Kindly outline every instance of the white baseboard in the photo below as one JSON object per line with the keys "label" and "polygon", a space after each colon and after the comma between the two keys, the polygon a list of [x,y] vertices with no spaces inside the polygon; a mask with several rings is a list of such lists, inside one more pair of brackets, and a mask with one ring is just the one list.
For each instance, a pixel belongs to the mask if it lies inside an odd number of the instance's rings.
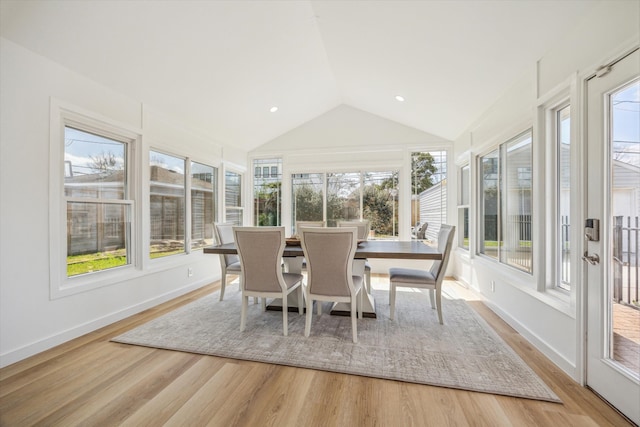
{"label": "white baseboard", "polygon": [[56,334],[14,350],[8,352],[0,355],[0,369],[27,358],[101,328],[160,304],[209,284],[213,281],[210,277],[188,285],[154,297],[134,305],[93,320]]}
{"label": "white baseboard", "polygon": [[578,381],[577,368],[574,364],[556,351],[542,339],[515,319],[485,298],[483,298],[483,302],[495,313],[503,320],[513,328],[528,341],[538,350],[540,351],[556,365],[566,373],[573,379]]}

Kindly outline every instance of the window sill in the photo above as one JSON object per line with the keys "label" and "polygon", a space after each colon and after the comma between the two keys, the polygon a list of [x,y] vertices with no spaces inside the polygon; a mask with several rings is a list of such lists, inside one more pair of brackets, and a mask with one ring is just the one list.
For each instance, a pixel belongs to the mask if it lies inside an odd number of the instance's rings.
{"label": "window sill", "polygon": [[132,265],[124,266],[116,268],[111,271],[105,271],[81,275],[71,278],[64,278],[58,283],[51,283],[50,288],[50,299],[53,300],[70,296],[104,287],[109,286],[128,281],[151,274],[185,266],[190,264],[204,256],[209,256],[204,254],[202,250],[198,250],[188,254],[178,254],[164,258],[150,260],[145,269],[137,268]]}

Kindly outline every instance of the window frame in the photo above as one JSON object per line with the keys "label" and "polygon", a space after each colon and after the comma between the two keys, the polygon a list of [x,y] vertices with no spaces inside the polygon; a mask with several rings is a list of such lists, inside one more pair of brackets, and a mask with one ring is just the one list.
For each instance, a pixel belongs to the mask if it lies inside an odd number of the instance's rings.
{"label": "window frame", "polygon": [[[137,167],[141,150],[142,130],[137,128],[118,122],[53,98],[50,102],[50,169],[49,192],[50,213],[49,218],[49,238],[50,298],[54,299],[117,283],[132,276],[140,268],[141,258],[141,249],[139,227],[141,220],[140,212],[141,188],[139,184],[140,175]],[[125,185],[128,198],[117,203],[128,207],[127,220],[130,226],[125,238],[129,260],[128,264],[114,268],[68,277],[67,269],[67,203],[74,200],[87,202],[87,199],[68,198],[65,194],[64,179],[65,173],[65,127],[69,127],[126,143],[126,163],[125,167],[127,176]]]}
{"label": "window frame", "polygon": [[[471,196],[472,192],[471,187],[471,164],[468,162],[458,166],[458,196],[457,207],[458,241],[457,245],[459,249],[469,253],[471,248],[471,228],[472,224],[471,215]],[[468,241],[467,246],[464,246],[465,233],[464,232],[464,213],[466,210],[468,233],[467,237]],[[465,201],[463,197],[465,183],[467,188],[466,187],[467,200]],[[467,175],[465,180],[464,172],[466,168],[467,172]]]}
{"label": "window frame", "polygon": [[[536,277],[536,253],[537,247],[540,243],[535,232],[533,219],[532,220],[530,233],[531,237],[531,267],[530,271],[508,263],[503,258],[503,251],[501,247],[504,243],[506,233],[504,219],[506,213],[508,201],[505,197],[505,189],[508,182],[509,174],[508,148],[510,144],[523,140],[530,139],[531,173],[533,174],[535,161],[534,140],[534,130],[531,126],[516,134],[478,154],[475,161],[477,168],[477,213],[475,217],[478,225],[476,233],[477,240],[475,253],[478,257],[502,264],[529,277]],[[497,189],[496,199],[497,206],[496,210],[497,220],[497,252],[495,257],[483,252],[485,239],[484,212],[484,200],[483,174],[482,160],[497,152]],[[533,218],[537,215],[534,204],[537,182],[532,175],[530,180],[531,184],[530,206],[531,216]]]}
{"label": "window frame", "polygon": [[[223,222],[229,222],[228,215],[228,210],[238,211],[240,213],[241,225],[245,224],[245,171],[225,164],[222,173],[221,186],[222,190],[221,194],[223,202],[222,205]],[[227,173],[238,175],[240,182],[238,186],[240,190],[239,201],[239,206],[229,206],[227,203]]]}
{"label": "window frame", "polygon": [[[269,183],[280,183],[280,190],[277,196],[276,222],[275,226],[282,226],[283,220],[283,188],[284,184],[283,179],[283,156],[273,156],[271,157],[258,157],[250,159],[250,164],[253,166],[254,174],[251,178],[251,195],[252,217],[251,221],[254,226],[260,226],[259,222],[258,201],[256,198],[256,190],[259,185],[263,185]],[[276,172],[266,177],[261,172],[259,176],[254,173],[257,171],[261,171],[266,163],[272,172],[275,167]],[[276,166],[272,166],[271,163],[276,163]],[[261,184],[258,180],[263,181]]]}
{"label": "window frame", "polygon": [[340,218],[328,218],[328,210],[327,197],[329,193],[328,187],[329,183],[328,176],[332,174],[338,175],[345,174],[359,174],[359,217],[351,220],[363,220],[365,207],[364,202],[364,190],[368,182],[364,176],[369,173],[389,173],[389,178],[394,179],[396,184],[395,191],[392,202],[392,212],[398,220],[392,226],[392,232],[397,233],[389,240],[396,240],[400,239],[401,197],[399,182],[401,174],[401,168],[390,167],[389,169],[383,168],[346,168],[316,171],[306,170],[302,172],[293,172],[288,175],[288,189],[291,202],[289,208],[291,234],[295,233],[296,214],[295,211],[296,205],[294,191],[296,187],[292,184],[294,179],[309,179],[311,175],[316,175],[322,178],[322,221],[327,223],[340,220]]}
{"label": "window frame", "polygon": [[191,190],[190,181],[190,159],[185,156],[175,154],[165,150],[150,147],[148,157],[148,162],[147,166],[150,172],[151,166],[151,153],[156,153],[177,159],[182,161],[184,169],[182,183],[184,206],[183,216],[184,218],[182,227],[184,231],[183,251],[179,253],[163,255],[156,257],[152,257],[151,246],[151,230],[152,226],[151,221],[151,188],[152,182],[150,177],[147,184],[149,193],[149,204],[148,208],[149,214],[149,231],[148,244],[149,250],[147,254],[148,259],[155,263],[162,259],[166,259],[179,255],[185,255],[190,253],[191,240],[190,237],[191,217],[190,194]]}
{"label": "window frame", "polygon": [[[546,226],[543,232],[544,238],[551,250],[540,256],[545,265],[545,269],[538,284],[538,291],[547,292],[565,302],[575,301],[575,286],[570,285],[568,289],[561,286],[562,265],[560,249],[561,227],[560,214],[559,187],[560,183],[558,129],[559,131],[557,114],[566,107],[570,108],[569,120],[570,144],[571,149],[569,159],[572,168],[576,164],[579,148],[576,144],[577,136],[577,112],[573,105],[575,85],[570,78],[568,84],[539,101],[537,110],[540,133],[545,136],[541,149],[543,153],[547,175],[543,182],[544,188],[545,220]],[[570,207],[569,224],[580,224],[576,220],[581,208],[577,198],[578,171],[572,171],[570,181],[570,192],[569,203]],[[577,261],[578,253],[574,250],[569,256],[569,271],[570,277],[577,278],[581,267]],[[569,244],[579,241],[579,225],[569,230]]]}

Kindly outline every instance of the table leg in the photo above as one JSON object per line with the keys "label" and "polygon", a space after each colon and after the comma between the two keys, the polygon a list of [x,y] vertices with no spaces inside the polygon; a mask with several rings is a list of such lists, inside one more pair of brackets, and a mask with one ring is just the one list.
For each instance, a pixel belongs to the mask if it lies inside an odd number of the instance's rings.
{"label": "table leg", "polygon": [[[363,313],[363,317],[372,318],[376,318],[377,316],[375,310],[375,301],[373,295],[368,293],[364,281],[365,259],[355,259],[353,263],[353,274],[356,276],[361,276],[363,279],[363,287],[361,292],[364,292],[363,299],[363,305],[362,309]],[[332,315],[351,316],[350,303],[346,303],[335,303],[332,308],[331,313]]]}
{"label": "table leg", "polygon": [[[285,272],[301,274],[302,269],[303,257],[284,257],[284,266]],[[288,310],[290,312],[298,312],[298,296],[297,292],[291,292],[288,296],[287,300]],[[276,298],[269,303],[266,308],[267,310],[278,311],[282,311],[282,301],[280,298]]]}

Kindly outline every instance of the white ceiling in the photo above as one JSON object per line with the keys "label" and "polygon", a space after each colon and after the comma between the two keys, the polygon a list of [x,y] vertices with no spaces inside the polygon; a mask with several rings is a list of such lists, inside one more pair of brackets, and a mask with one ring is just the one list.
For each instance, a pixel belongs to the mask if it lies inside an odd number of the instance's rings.
{"label": "white ceiling", "polygon": [[[452,141],[488,108],[499,96],[582,18],[599,0],[547,0],[303,1],[200,1],[40,0],[22,1],[2,0],[0,4],[0,27],[2,36],[130,97],[175,116],[220,141],[250,150],[344,103]],[[403,104],[394,99],[396,93],[407,98]],[[268,110],[276,104],[280,110],[274,114]]]}

